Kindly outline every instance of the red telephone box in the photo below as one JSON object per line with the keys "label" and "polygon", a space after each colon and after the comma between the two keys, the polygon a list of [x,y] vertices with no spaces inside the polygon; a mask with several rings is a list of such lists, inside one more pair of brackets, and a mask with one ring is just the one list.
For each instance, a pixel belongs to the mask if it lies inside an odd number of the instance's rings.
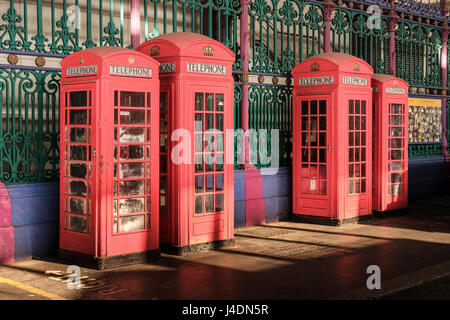
{"label": "red telephone box", "polygon": [[[202,35],[188,32],[166,34],[143,43],[136,50],[153,57],[160,63],[160,77],[161,81],[160,96],[160,162],[161,166],[160,209],[160,235],[161,249],[170,253],[181,254],[201,248],[214,247],[233,244],[234,179],[233,161],[225,161],[227,153],[234,153],[233,141],[225,143],[225,132],[229,129],[234,130],[234,108],[232,67],[235,57],[231,50],[217,41]],[[180,153],[179,148],[187,138],[192,150],[185,149]],[[180,163],[174,163],[180,154],[185,159]]]}
{"label": "red telephone box", "polygon": [[159,209],[157,200],[159,187],[159,96],[158,61],[133,50],[110,47],[99,47],[73,53],[62,61],[61,98],[60,171],[60,253],[62,257],[100,269],[153,259],[159,255],[158,217]]}
{"label": "red telephone box", "polygon": [[374,113],[373,117],[374,129],[373,177],[374,181],[373,188],[373,209],[377,211],[385,211],[406,208],[408,204],[408,84],[401,79],[388,75],[375,74],[372,78]]}
{"label": "red telephone box", "polygon": [[372,98],[371,77],[373,73],[371,66],[361,59],[342,53],[326,53],[315,56],[300,63],[291,71],[294,78],[293,110],[293,217],[328,224],[339,224],[346,221],[359,219],[372,213],[372,173],[371,162],[372,146],[371,142],[372,122]]}

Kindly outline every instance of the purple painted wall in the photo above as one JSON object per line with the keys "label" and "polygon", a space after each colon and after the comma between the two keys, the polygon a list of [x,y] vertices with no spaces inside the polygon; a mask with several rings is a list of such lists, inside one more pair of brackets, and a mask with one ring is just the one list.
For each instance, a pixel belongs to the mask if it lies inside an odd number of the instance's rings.
{"label": "purple painted wall", "polygon": [[7,190],[4,184],[0,182],[0,264],[12,263],[14,260],[14,229],[12,225],[11,210],[11,200]]}

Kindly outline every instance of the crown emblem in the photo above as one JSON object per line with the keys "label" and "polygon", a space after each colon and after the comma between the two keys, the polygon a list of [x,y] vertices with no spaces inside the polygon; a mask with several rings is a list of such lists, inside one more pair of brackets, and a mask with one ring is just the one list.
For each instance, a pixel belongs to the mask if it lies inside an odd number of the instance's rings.
{"label": "crown emblem", "polygon": [[320,69],[320,65],[318,63],[314,62],[310,67],[310,70],[313,71],[319,71]]}
{"label": "crown emblem", "polygon": [[214,56],[214,49],[210,46],[208,45],[203,48],[203,55],[206,56]]}
{"label": "crown emblem", "polygon": [[353,66],[353,70],[356,71],[360,71],[360,65],[357,63],[356,62]]}
{"label": "crown emblem", "polygon": [[153,46],[150,51],[150,56],[154,57],[155,56],[159,56],[160,54],[160,48],[157,46]]}
{"label": "crown emblem", "polygon": [[128,60],[129,64],[132,65],[134,64],[135,60],[134,56],[130,56]]}
{"label": "crown emblem", "polygon": [[79,59],[79,64],[83,64],[84,60],[83,56],[82,55]]}

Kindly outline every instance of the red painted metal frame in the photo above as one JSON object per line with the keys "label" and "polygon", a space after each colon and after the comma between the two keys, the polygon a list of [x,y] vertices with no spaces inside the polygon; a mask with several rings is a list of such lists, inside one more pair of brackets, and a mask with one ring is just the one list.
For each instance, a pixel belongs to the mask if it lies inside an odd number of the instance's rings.
{"label": "red painted metal frame", "polygon": [[[372,125],[372,100],[371,77],[374,71],[364,60],[342,53],[324,53],[304,61],[296,66],[292,71],[294,79],[293,110],[293,214],[320,217],[336,220],[341,220],[372,214],[372,171],[371,167],[372,147],[371,139]],[[314,81],[323,81],[324,77],[332,77],[332,81],[328,78],[327,84],[314,84]],[[351,82],[357,78],[359,85],[344,82],[344,77]],[[303,81],[302,86],[299,79],[309,79]],[[309,85],[304,83],[310,81]]]}
{"label": "red painted metal frame", "polygon": [[[223,93],[223,133],[228,129],[234,130],[233,120],[234,116],[233,100],[234,82],[232,75],[232,65],[235,58],[231,50],[222,44],[203,35],[191,33],[171,33],[150,40],[140,45],[136,50],[153,57],[163,65],[173,63],[174,70],[167,72],[160,72],[161,86],[161,93],[167,92],[169,99],[168,121],[169,137],[175,130],[180,129],[186,130],[191,136],[191,146],[190,163],[173,164],[171,154],[178,141],[169,142],[168,154],[164,153],[161,157],[166,157],[168,169],[168,215],[160,215],[161,226],[160,235],[160,242],[180,247],[213,241],[232,239],[234,232],[234,172],[233,163],[223,163],[223,171],[214,164],[214,173],[223,174],[223,194],[223,209],[218,212],[195,214],[195,198],[207,192],[195,193],[195,186],[196,176],[203,175],[195,171],[194,157],[195,143],[194,123],[196,114],[205,113],[213,114],[216,120],[217,109],[198,113],[195,109],[195,94],[199,93],[219,95]],[[187,62],[226,66],[226,74],[196,73],[187,71]],[[224,134],[223,155],[234,152],[233,141],[226,143]],[[214,191],[209,192],[207,196],[215,196],[217,192],[214,186]],[[214,152],[218,152],[216,144]],[[206,204],[202,202],[204,210]],[[206,170],[204,165],[202,170]]]}
{"label": "red painted metal frame", "polygon": [[[147,56],[128,49],[108,47],[100,47],[77,52],[62,60],[61,104],[60,208],[60,249],[86,254],[95,257],[104,257],[159,249],[159,206],[157,202],[159,186],[159,109],[159,91],[158,62]],[[86,161],[77,161],[79,166],[87,165],[91,168],[85,179],[75,179],[79,185],[86,181],[88,186],[86,196],[77,198],[90,200],[89,214],[74,214],[70,212],[66,201],[68,197],[65,181],[69,179],[69,168],[72,161],[70,151],[73,145],[86,146]],[[114,200],[123,189],[136,197],[130,201],[142,203],[136,198],[150,196],[144,201],[145,207],[137,206],[139,213],[120,214],[121,207],[117,207],[119,223],[118,232],[114,232]],[[70,135],[71,110],[78,110],[72,115],[81,114],[87,109],[91,111],[88,124],[75,126],[92,134],[85,143],[73,143]],[[110,65],[152,69],[152,76],[115,75],[110,73]],[[120,166],[121,157],[134,157],[134,160],[123,160],[124,168],[141,167],[137,164],[137,159],[144,163],[145,170],[141,171],[134,180],[119,177],[127,171],[120,173],[120,169],[114,172],[115,165]],[[92,93],[87,106],[73,107],[65,106],[70,100],[70,92],[87,90]],[[144,229],[121,232],[120,217],[128,217],[128,221],[142,221],[140,215],[144,216]],[[67,74],[67,67],[97,66],[94,74],[72,76]],[[64,220],[71,216],[88,219],[86,229],[82,223],[70,231]],[[141,135],[134,135],[135,141],[126,143],[122,141],[143,129],[145,133],[141,142]],[[134,116],[133,125],[120,123],[131,119],[129,115]],[[134,101],[143,96],[145,101],[137,105]],[[118,102],[124,105],[119,111]],[[151,144],[149,151],[144,147]],[[114,160],[117,145],[116,157],[120,160]],[[133,198],[124,195],[124,199]],[[146,171],[149,163],[150,171]],[[122,114],[119,119],[120,110]]]}
{"label": "red painted metal frame", "polygon": [[[372,78],[374,113],[374,144],[373,171],[374,175],[373,194],[373,209],[379,211],[386,211],[408,207],[408,84],[401,79],[392,76],[375,74]],[[402,124],[392,124],[391,121],[398,119],[402,119]],[[403,133],[400,137],[391,135],[396,133],[401,128]],[[393,110],[394,105],[401,106],[401,110]],[[401,164],[401,168],[397,168],[391,163]],[[393,161],[392,157],[396,158],[398,161]],[[399,176],[401,182],[396,182]],[[400,113],[394,113],[391,111],[402,112]],[[401,141],[401,145],[397,144]]]}

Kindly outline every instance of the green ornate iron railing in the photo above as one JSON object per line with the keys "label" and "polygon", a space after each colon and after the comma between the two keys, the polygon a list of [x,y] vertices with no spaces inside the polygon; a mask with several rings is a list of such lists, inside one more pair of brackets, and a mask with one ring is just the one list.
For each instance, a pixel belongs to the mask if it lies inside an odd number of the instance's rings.
{"label": "green ornate iron railing", "polygon": [[0,69],[0,109],[2,113],[2,120],[0,124],[0,178],[2,182],[9,184],[40,181],[52,181],[58,179],[59,175],[59,122],[55,120],[59,118],[59,82],[60,76],[58,72],[12,69]]}
{"label": "green ornate iron railing", "polygon": [[358,57],[368,62],[373,68],[375,73],[379,73],[383,74],[388,73],[389,62],[388,58],[389,54],[389,40],[390,36],[388,28],[388,21],[387,17],[382,17],[380,23],[380,28],[369,28],[367,23],[370,14],[354,10],[340,8],[336,8],[334,17],[331,22],[331,44],[333,52],[344,52]]}
{"label": "green ornate iron railing", "polygon": [[307,58],[323,52],[323,7],[319,4],[306,1],[292,0],[255,0],[251,2],[249,10],[250,22],[250,47],[251,51],[250,72],[285,74],[289,74],[292,68],[297,64]]}
{"label": "green ornate iron railing", "polygon": [[440,28],[406,21],[399,21],[396,33],[396,72],[398,76],[408,82],[412,86],[438,88],[442,88],[441,67],[442,32]]}

